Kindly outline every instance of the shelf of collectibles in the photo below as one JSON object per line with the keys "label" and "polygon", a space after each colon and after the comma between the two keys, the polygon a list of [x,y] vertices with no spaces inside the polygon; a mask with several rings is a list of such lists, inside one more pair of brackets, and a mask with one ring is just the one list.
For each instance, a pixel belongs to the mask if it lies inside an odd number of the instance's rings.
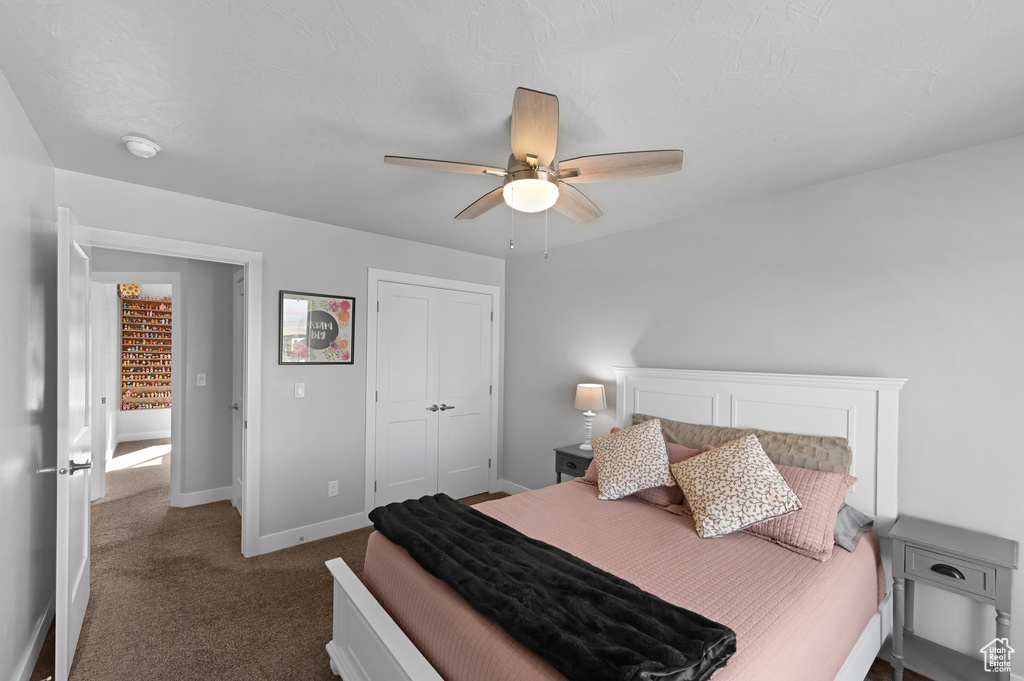
{"label": "shelf of collectibles", "polygon": [[121,410],[162,409],[171,408],[171,356],[172,304],[169,296],[159,298],[142,296],[138,284],[120,284],[118,288],[121,307]]}

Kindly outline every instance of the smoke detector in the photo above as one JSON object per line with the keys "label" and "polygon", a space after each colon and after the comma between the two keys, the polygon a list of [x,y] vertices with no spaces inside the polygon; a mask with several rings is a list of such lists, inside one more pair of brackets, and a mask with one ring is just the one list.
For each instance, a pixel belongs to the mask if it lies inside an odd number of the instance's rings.
{"label": "smoke detector", "polygon": [[152,158],[161,150],[160,146],[151,140],[141,137],[133,135],[129,135],[122,138],[122,142],[126,145],[127,150],[134,155],[143,158]]}

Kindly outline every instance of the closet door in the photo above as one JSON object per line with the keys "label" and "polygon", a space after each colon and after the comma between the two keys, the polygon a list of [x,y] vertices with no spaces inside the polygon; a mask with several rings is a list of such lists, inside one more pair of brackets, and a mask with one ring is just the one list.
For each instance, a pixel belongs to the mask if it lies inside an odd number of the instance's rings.
{"label": "closet door", "polygon": [[483,294],[442,289],[440,293],[439,381],[438,404],[438,490],[456,499],[488,491],[489,448],[491,424],[491,296]]}
{"label": "closet door", "polygon": [[378,284],[378,327],[376,429],[376,476],[375,506],[437,493],[439,407],[437,403],[439,375],[438,352],[440,293],[438,289],[385,282]]}

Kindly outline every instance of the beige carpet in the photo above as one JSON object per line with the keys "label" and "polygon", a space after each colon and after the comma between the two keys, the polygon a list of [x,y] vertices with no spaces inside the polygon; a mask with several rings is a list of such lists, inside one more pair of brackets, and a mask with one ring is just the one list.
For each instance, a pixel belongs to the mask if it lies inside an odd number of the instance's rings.
{"label": "beige carpet", "polygon": [[[92,594],[69,681],[109,681],[143,679],[149,681],[334,680],[324,647],[331,637],[332,580],[323,562],[339,556],[361,577],[368,528],[245,560],[240,553],[240,517],[227,501],[184,509],[169,508],[169,441],[163,439],[121,444],[115,457],[133,465],[107,474],[107,496],[92,505]],[[53,674],[53,629],[30,679],[43,681]],[[891,676],[889,665],[878,660],[865,681],[887,681]],[[487,494],[463,500],[471,504],[505,495]],[[920,681],[923,677],[907,673],[906,681]]]}

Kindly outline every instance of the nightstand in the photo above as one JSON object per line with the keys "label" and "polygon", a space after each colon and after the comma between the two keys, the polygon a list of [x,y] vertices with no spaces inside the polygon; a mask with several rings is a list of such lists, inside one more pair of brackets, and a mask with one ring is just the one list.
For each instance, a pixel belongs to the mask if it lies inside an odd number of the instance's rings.
{"label": "nightstand", "polygon": [[593,457],[593,451],[580,449],[580,444],[573,444],[555,448],[555,459],[556,479],[559,484],[563,473],[578,477],[584,475]]}
{"label": "nightstand", "polygon": [[[1009,668],[999,672],[985,671],[988,665],[998,668],[1000,645],[1009,646],[1012,575],[1018,564],[1018,542],[1008,539],[912,517],[901,517],[887,535],[892,541],[894,595],[891,658],[894,681],[901,681],[905,667],[937,681],[1009,681]],[[994,606],[996,613],[996,636],[986,653],[984,662],[916,636],[913,632],[914,588],[917,581]]]}

